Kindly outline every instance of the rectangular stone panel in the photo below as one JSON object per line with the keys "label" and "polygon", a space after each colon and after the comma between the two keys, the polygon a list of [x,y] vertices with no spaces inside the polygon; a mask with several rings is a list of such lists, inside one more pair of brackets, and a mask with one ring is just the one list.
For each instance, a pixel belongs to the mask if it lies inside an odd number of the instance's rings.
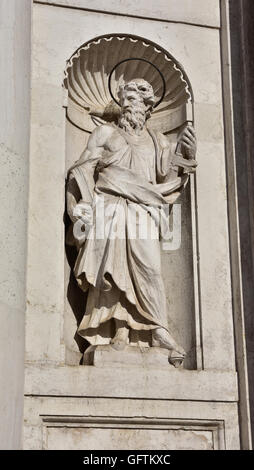
{"label": "rectangular stone panel", "polygon": [[[119,436],[119,445],[117,449],[124,448],[140,449],[149,448],[172,449],[193,448],[203,449],[208,448],[234,450],[239,449],[238,418],[237,403],[177,400],[121,398],[96,398],[91,396],[85,397],[79,396],[73,397],[31,396],[25,398],[24,424],[24,448],[33,450],[57,448],[64,449],[79,448],[92,450],[109,448],[114,449],[114,443],[109,443]],[[128,444],[124,444],[124,439],[128,440]],[[144,389],[139,391],[144,396]],[[145,438],[147,445],[143,445]]]}
{"label": "rectangular stone panel", "polygon": [[107,419],[98,417],[94,418],[60,417],[43,417],[43,443],[44,449],[51,450],[109,450],[120,449],[125,450],[132,449],[139,450],[152,449],[169,450],[173,449],[184,450],[212,450],[224,448],[223,431],[223,422],[218,421],[186,420],[150,420],[142,419],[136,420],[132,418],[117,418]]}

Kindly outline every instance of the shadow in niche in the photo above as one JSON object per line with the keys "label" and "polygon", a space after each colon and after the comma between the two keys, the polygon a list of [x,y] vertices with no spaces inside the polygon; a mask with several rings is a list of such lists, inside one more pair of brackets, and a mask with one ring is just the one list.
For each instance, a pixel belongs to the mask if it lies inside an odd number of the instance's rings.
{"label": "shadow in niche", "polygon": [[[75,277],[73,272],[76,260],[78,253],[76,247],[72,245],[65,243],[65,249],[67,261],[69,265],[70,269],[70,273],[68,282],[67,293],[67,297],[68,301],[76,320],[78,329],[81,322],[85,314],[86,310],[87,300],[88,296],[88,292],[83,292],[78,285]],[[115,325],[113,319],[112,319],[104,323],[104,328],[100,331],[99,335],[106,338],[113,337],[115,333]],[[82,356],[79,364],[83,364],[83,355],[86,350],[90,345],[88,341],[78,334],[77,330],[74,336],[74,338],[82,355]],[[68,233],[71,229],[72,224],[66,209],[64,218],[65,226],[65,240],[68,240]],[[92,334],[91,330],[87,330],[87,335]],[[101,305],[107,306],[106,302]]]}
{"label": "shadow in niche", "polygon": [[[68,301],[76,320],[78,328],[83,317],[86,309],[87,297],[88,293],[81,290],[78,285],[74,275],[73,271],[78,253],[76,247],[65,243],[65,249],[67,261],[69,265],[70,269],[70,274],[68,282],[67,293],[67,297]],[[89,343],[76,332],[74,338],[78,346],[80,353],[81,351],[82,355],[89,345]],[[71,231],[71,221],[67,213],[67,210],[65,210],[64,220],[65,226],[65,241],[67,238],[67,234],[70,229]],[[82,364],[82,357],[80,362]]]}

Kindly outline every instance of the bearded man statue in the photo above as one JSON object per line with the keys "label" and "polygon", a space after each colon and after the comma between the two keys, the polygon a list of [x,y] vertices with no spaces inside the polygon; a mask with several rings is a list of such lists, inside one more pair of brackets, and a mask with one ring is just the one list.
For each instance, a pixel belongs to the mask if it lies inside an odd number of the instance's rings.
{"label": "bearded man statue", "polygon": [[[178,137],[176,148],[172,150],[172,146],[163,134],[151,130],[146,124],[153,110],[155,99],[152,86],[143,79],[135,79],[120,87],[119,94],[121,112],[117,123],[104,124],[96,128],[91,135],[86,148],[80,158],[68,172],[67,199],[68,214],[73,224],[73,233],[78,251],[74,272],[78,284],[83,291],[89,291],[83,317],[77,332],[93,346],[109,344],[115,349],[123,351],[126,346],[155,347],[166,348],[169,352],[169,362],[175,365],[183,361],[186,351],[175,341],[173,332],[169,331],[168,320],[170,316],[167,305],[165,289],[161,273],[161,251],[160,237],[167,221],[165,215],[165,208],[171,208],[185,186],[190,172],[195,170],[196,139],[193,127],[187,124]],[[154,236],[154,230],[147,230],[147,236],[141,238],[138,234],[144,229],[144,222],[148,228],[157,229],[159,236]],[[159,217],[158,213],[163,213],[164,217]]]}

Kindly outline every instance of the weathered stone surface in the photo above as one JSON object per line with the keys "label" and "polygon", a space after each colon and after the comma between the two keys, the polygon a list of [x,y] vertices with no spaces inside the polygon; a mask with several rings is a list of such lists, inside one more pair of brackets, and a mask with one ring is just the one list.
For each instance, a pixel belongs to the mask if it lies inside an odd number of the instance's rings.
{"label": "weathered stone surface", "polygon": [[42,365],[26,365],[25,395],[83,396],[134,397],[139,398],[164,399],[224,401],[234,402],[238,401],[237,376],[235,372],[225,371],[195,371],[176,369],[170,366],[165,368],[134,366],[122,368],[120,363],[113,368],[107,366],[103,367],[57,366],[53,367],[46,363]]}
{"label": "weathered stone surface", "polygon": [[124,2],[120,2],[117,0],[93,0],[93,2],[86,0],[42,0],[46,4],[55,4],[68,7],[74,7],[82,9],[95,10],[103,12],[113,13],[124,15],[136,16],[167,21],[175,21],[198,24],[207,26],[216,27],[220,27],[220,21],[219,0],[206,0],[205,8],[202,0],[178,0],[160,0],[155,3],[153,0],[140,0],[138,6],[135,0],[128,0]]}
{"label": "weathered stone surface", "polygon": [[101,429],[90,427],[80,427],[77,425],[74,427],[60,426],[48,427],[47,434],[47,450],[54,450],[60,449],[65,450],[100,450],[104,449],[113,450],[117,449],[126,450],[136,449],[137,450],[153,449],[168,450],[176,449],[181,450],[214,450],[213,433],[208,430],[199,430],[193,429],[190,425],[190,430],[186,425],[186,429],[182,429],[181,423],[178,429],[138,429],[137,424],[129,429],[121,429],[121,428],[112,429],[112,423],[109,429]]}
{"label": "weathered stone surface", "polygon": [[[104,398],[58,397],[26,397],[25,402],[25,408],[24,445],[25,449],[70,448],[88,447],[85,441],[86,435],[91,449],[104,449],[108,447],[119,450],[119,443],[117,439],[110,443],[110,437],[114,438],[119,434],[121,445],[128,449],[144,449],[146,441],[153,449],[156,441],[157,449],[174,448],[190,449],[192,446],[198,449],[204,448],[223,449],[239,449],[238,420],[237,405],[233,403],[225,403],[190,401],[146,400]],[[96,427],[98,440],[93,436]],[[182,439],[176,442],[176,436]],[[211,441],[211,435],[213,435],[213,445]],[[137,436],[137,443],[133,441]],[[152,443],[152,435],[155,443]]]}
{"label": "weathered stone surface", "polygon": [[1,104],[0,123],[0,149],[1,171],[0,200],[1,200],[0,215],[1,236],[0,251],[1,266],[0,275],[0,316],[1,320],[0,339],[0,374],[1,378],[0,397],[0,449],[17,449],[21,447],[23,402],[24,364],[25,306],[27,247],[28,184],[29,180],[29,149],[30,127],[30,79],[31,57],[31,1],[3,0],[0,3],[0,39],[2,52],[0,58],[0,100]]}

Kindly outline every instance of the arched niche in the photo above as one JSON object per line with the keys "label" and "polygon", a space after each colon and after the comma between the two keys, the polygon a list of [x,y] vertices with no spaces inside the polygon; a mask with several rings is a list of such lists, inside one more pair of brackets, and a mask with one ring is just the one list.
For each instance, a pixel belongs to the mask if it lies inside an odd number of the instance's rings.
{"label": "arched niche", "polygon": [[91,132],[97,125],[103,122],[113,120],[119,109],[114,100],[117,95],[119,86],[124,82],[136,77],[146,79],[153,87],[157,102],[161,100],[151,117],[149,124],[153,129],[158,129],[164,133],[168,133],[180,126],[187,120],[193,120],[191,104],[193,100],[191,87],[188,79],[181,65],[166,51],[156,44],[143,38],[127,35],[114,34],[96,38],[82,45],[71,57],[67,62],[65,71],[64,86],[68,91],[68,115],[70,120],[81,129]]}
{"label": "arched niche", "polygon": [[[141,37],[122,34],[112,34],[95,38],[79,47],[68,60],[65,68],[63,86],[66,91],[66,170],[78,159],[95,127],[103,123],[116,121],[120,110],[117,101],[118,88],[123,83],[133,78],[144,78],[153,86],[157,105],[147,124],[154,130],[158,130],[166,135],[174,148],[179,130],[188,122],[194,121],[192,88],[184,69],[175,58],[157,44]],[[196,251],[194,234],[195,230],[195,205],[194,182],[193,178],[176,204],[181,205],[181,247],[176,250],[162,250],[163,275],[168,298],[170,324],[176,332],[176,338],[183,346],[188,353],[185,363],[186,368],[194,369],[199,367],[199,352],[198,307],[195,302],[197,285],[195,263],[194,259]],[[76,284],[71,271],[75,258],[75,249],[67,248],[66,277],[66,305],[64,323],[64,333],[66,349],[66,363],[77,364],[86,345],[75,333],[77,326],[84,312],[86,299]]]}

